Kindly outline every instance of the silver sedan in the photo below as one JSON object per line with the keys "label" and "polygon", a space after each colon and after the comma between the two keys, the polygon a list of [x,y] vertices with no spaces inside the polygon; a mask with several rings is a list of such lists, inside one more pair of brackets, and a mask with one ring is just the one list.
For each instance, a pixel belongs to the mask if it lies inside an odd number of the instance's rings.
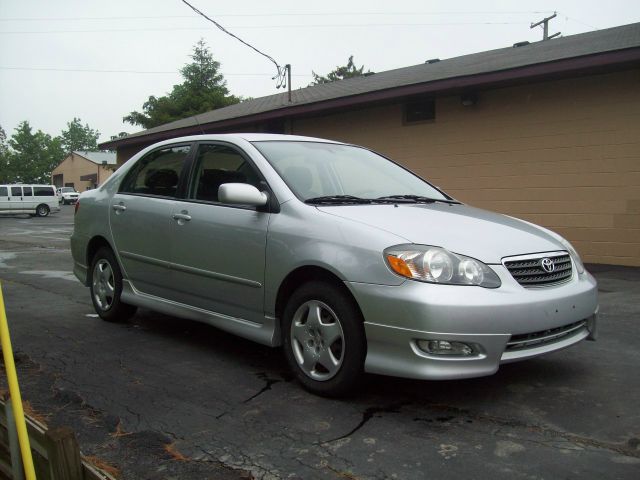
{"label": "silver sedan", "polygon": [[206,323],[268,346],[282,346],[292,370],[305,388],[322,395],[343,395],[354,388],[365,372],[421,379],[451,379],[493,375],[502,364],[555,351],[595,337],[598,306],[596,283],[571,245],[556,233],[520,220],[464,205],[398,164],[365,148],[309,137],[257,134],[187,136],[155,144],[135,155],[97,189],[81,193],[71,242],[75,274],[89,289],[97,313],[106,321],[125,321],[139,306]]}

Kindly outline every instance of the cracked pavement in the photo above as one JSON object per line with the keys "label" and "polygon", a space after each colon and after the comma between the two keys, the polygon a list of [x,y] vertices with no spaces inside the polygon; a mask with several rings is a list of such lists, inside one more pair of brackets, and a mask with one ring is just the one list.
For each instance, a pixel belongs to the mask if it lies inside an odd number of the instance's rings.
{"label": "cracked pavement", "polygon": [[127,324],[109,324],[95,317],[87,289],[69,275],[72,265],[68,244],[73,206],[47,218],[0,217],[0,273],[24,398],[46,416],[49,424],[67,424],[76,430],[83,453],[100,457],[120,470],[121,479],[218,479],[257,478],[328,479],[521,478],[532,479],[585,478],[632,479],[640,473],[640,377],[636,372],[640,361],[640,269],[593,266],[601,288],[600,339],[531,361],[504,365],[495,376],[462,381],[428,382],[369,376],[361,391],[351,399],[333,400],[309,395],[292,379],[280,350],[261,346],[201,324],[142,310]]}

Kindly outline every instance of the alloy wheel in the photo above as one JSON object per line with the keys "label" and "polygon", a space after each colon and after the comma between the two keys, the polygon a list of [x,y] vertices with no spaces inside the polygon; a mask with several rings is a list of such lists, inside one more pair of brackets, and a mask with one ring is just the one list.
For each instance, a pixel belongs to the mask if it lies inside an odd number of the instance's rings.
{"label": "alloy wheel", "polygon": [[95,301],[99,308],[104,311],[108,310],[113,304],[115,292],[115,282],[112,267],[106,259],[99,259],[95,264],[92,277],[92,288]]}
{"label": "alloy wheel", "polygon": [[325,303],[315,300],[309,300],[302,304],[295,312],[290,330],[291,344],[294,356],[301,370],[309,377],[318,381],[325,381],[334,377],[338,372],[343,362],[345,346],[344,334],[340,320],[333,310]]}

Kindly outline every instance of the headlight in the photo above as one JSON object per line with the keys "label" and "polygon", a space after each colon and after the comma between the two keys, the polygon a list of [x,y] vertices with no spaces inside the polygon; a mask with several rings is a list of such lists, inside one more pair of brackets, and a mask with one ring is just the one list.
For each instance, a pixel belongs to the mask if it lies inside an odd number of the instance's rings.
{"label": "headlight", "polygon": [[498,288],[501,284],[500,279],[494,271],[482,262],[472,258],[452,253],[443,248],[408,244],[387,248],[384,252],[384,256],[390,268],[396,273],[407,278],[425,282],[455,285],[475,285],[487,288]]}
{"label": "headlight", "polygon": [[558,239],[567,250],[572,258],[575,264],[579,274],[583,274],[585,270],[584,266],[579,255],[572,245],[566,240],[558,235]]}

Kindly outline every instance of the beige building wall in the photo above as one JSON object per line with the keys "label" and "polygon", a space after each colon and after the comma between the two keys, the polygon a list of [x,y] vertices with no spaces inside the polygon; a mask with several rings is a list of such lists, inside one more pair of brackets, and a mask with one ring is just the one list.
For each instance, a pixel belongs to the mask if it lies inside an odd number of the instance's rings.
{"label": "beige building wall", "polygon": [[640,68],[628,71],[538,83],[479,92],[478,104],[468,107],[461,106],[459,95],[440,98],[436,100],[436,119],[431,122],[403,125],[401,104],[391,105],[293,121],[291,133],[323,137],[365,145],[403,163],[456,198],[472,205],[504,213],[548,227],[569,239],[587,262],[640,266]]}
{"label": "beige building wall", "polygon": [[113,172],[114,166],[104,167],[74,153],[70,153],[56,168],[52,173],[52,184],[54,176],[63,174],[62,187],[72,182],[76,191],[81,192],[94,187],[93,182],[80,180],[81,176],[92,174],[98,174],[98,184],[102,184]]}

